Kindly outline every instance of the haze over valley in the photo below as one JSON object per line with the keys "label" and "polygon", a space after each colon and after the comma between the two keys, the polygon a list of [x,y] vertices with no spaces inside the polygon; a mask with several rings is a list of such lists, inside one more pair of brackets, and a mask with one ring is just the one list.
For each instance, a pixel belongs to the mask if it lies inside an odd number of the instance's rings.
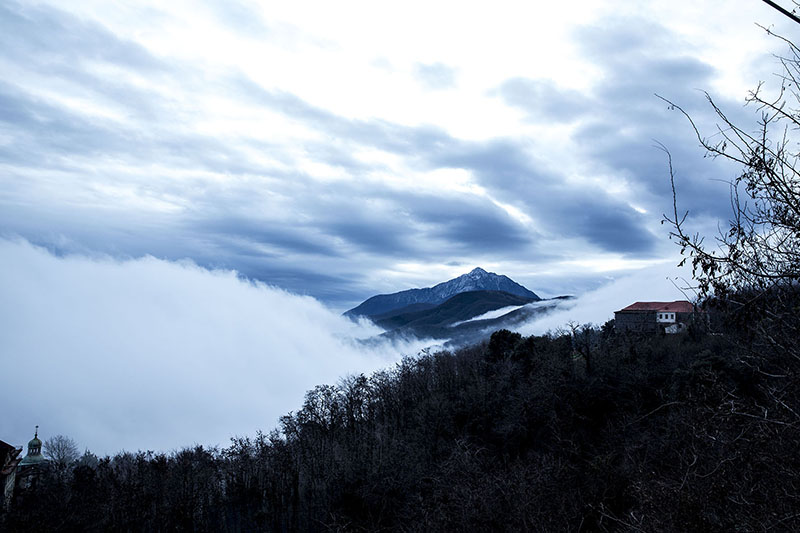
{"label": "haze over valley", "polygon": [[[6,418],[6,429],[24,443],[34,418],[52,434],[67,434],[97,453],[144,449],[170,450],[191,442],[224,446],[231,436],[251,434],[274,424],[284,413],[296,409],[308,389],[319,383],[335,383],[343,376],[381,369],[430,346],[441,346],[454,336],[386,335],[386,330],[365,319],[354,321],[310,297],[296,295],[276,287],[244,279],[231,271],[211,271],[186,261],[178,263],[152,258],[119,260],[109,257],[59,256],[21,240],[0,241],[4,275],[0,277],[0,314],[4,317],[3,352],[33,371],[22,373],[2,389],[9,398],[20,398],[35,390],[36,402],[18,402]],[[651,291],[652,279],[665,279],[668,269],[648,269],[584,295],[536,321],[522,322],[510,327],[531,334],[564,326],[571,319],[602,324],[627,303],[628,293],[642,291],[664,299],[673,299],[673,286],[665,284],[660,293]]]}

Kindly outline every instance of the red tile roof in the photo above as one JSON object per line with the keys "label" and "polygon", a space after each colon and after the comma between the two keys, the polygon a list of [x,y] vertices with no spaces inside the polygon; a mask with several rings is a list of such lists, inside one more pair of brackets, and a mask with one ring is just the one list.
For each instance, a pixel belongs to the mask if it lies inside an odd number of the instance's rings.
{"label": "red tile roof", "polygon": [[672,302],[636,302],[622,309],[618,312],[634,311],[654,311],[686,313],[690,313],[694,311],[694,307],[692,303],[687,301],[676,301]]}

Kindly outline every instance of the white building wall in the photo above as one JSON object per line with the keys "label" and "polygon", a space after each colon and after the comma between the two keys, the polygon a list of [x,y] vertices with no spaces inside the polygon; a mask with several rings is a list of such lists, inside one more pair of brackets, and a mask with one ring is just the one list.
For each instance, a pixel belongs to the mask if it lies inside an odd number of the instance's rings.
{"label": "white building wall", "polygon": [[671,324],[676,322],[676,312],[665,312],[659,311],[656,316],[657,322],[662,323],[666,323]]}

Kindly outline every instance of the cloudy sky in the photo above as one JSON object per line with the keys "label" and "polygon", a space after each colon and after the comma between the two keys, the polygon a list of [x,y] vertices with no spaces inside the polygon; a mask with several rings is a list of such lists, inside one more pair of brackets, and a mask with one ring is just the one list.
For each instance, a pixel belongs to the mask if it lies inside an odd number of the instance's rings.
{"label": "cloudy sky", "polygon": [[[111,404],[123,411],[160,363],[178,353],[186,366],[193,356],[210,370],[232,344],[245,354],[306,354],[310,342],[301,327],[289,334],[285,326],[254,333],[255,323],[280,324],[275,309],[319,330],[315,336],[335,363],[309,375],[289,367],[275,378],[297,385],[260,416],[265,428],[318,380],[372,367],[385,356],[356,350],[347,339],[368,333],[338,322],[337,314],[373,294],[438,283],[478,266],[510,276],[541,295],[581,294],[609,283],[626,299],[680,298],[664,277],[645,285],[619,282],[634,273],[663,272],[678,260],[660,216],[672,206],[665,154],[653,146],[661,142],[673,153],[680,202],[696,228],[711,232],[729,209],[727,184],[735,169],[704,157],[686,119],[653,95],[659,94],[683,106],[710,135],[715,125],[702,91],[708,91],[730,116],[746,124],[756,116],[742,102],[759,80],[773,80],[780,46],[756,22],[788,35],[796,28],[759,0],[702,1],[448,2],[378,2],[134,1],[0,2],[0,222],[2,361],[44,357],[53,383],[68,367],[95,384],[114,377],[97,367],[133,376],[130,391]],[[68,427],[113,414],[92,412],[90,398],[81,396],[51,423]],[[187,404],[155,421],[153,447],[177,446],[187,435],[165,422],[174,414],[192,412]],[[106,434],[76,433],[107,448],[136,445],[125,427]],[[171,362],[157,391],[198,383]],[[250,431],[251,426],[231,424],[197,440]],[[159,330],[162,309],[173,309],[171,333]],[[46,410],[20,412],[14,432]],[[126,372],[133,353],[144,353],[139,372]],[[250,402],[264,392],[253,382],[242,388]],[[218,408],[220,420],[240,404],[233,400]],[[56,393],[48,397],[50,413],[60,404]],[[230,297],[197,299],[230,289]],[[217,388],[211,370],[202,386]],[[154,340],[130,331],[157,331]],[[235,364],[222,378],[236,381]]]}
{"label": "cloudy sky", "polygon": [[682,203],[698,220],[726,215],[726,186],[713,180],[731,175],[719,162],[704,161],[686,121],[653,95],[661,93],[712,126],[701,90],[708,90],[736,115],[749,88],[778,69],[770,55],[778,46],[755,23],[785,28],[783,17],[759,1],[701,2],[595,0],[560,3],[381,2],[105,2],[8,2],[0,7],[0,233],[24,238],[60,254],[104,254],[119,258],[190,259],[201,266],[229,269],[300,294],[311,295],[342,311],[372,294],[439,282],[479,266],[507,274],[544,295],[578,292],[618,272],[664,260],[674,252],[659,221],[670,202],[664,154],[653,147],[655,139],[665,144],[675,156]]}

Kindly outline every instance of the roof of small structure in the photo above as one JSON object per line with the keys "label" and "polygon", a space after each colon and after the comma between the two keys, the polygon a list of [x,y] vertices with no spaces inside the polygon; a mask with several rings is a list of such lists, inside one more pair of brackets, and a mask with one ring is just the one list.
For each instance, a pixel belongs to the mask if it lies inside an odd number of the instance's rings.
{"label": "roof of small structure", "polygon": [[19,465],[24,466],[36,465],[42,463],[47,462],[47,459],[42,455],[41,450],[42,442],[38,437],[38,426],[36,426],[36,431],[33,439],[28,442],[28,453],[22,460]]}
{"label": "roof of small structure", "polygon": [[40,453],[36,454],[28,454],[23,458],[19,464],[19,466],[27,466],[36,465],[48,462],[46,458]]}
{"label": "roof of small structure", "polygon": [[17,447],[5,442],[1,440],[0,441],[0,453],[7,453],[10,451],[17,449]]}
{"label": "roof of small structure", "polygon": [[0,466],[0,476],[6,476],[14,471],[21,460],[19,456],[22,452],[22,448],[11,445],[3,441],[0,441],[0,458],[3,462]]}
{"label": "roof of small structure", "polygon": [[676,301],[672,302],[636,302],[616,312],[644,312],[651,311],[666,312],[689,313],[694,312],[694,307],[692,303],[688,301]]}

